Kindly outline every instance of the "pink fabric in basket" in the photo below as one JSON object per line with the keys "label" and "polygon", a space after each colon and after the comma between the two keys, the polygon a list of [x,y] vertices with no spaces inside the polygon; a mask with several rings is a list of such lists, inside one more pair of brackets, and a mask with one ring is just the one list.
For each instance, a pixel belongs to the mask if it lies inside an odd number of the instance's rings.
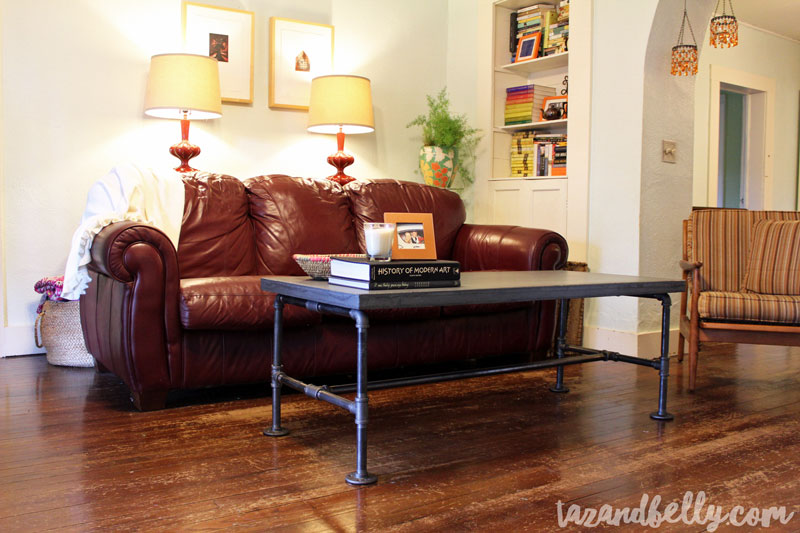
{"label": "pink fabric in basket", "polygon": [[37,309],[37,313],[41,313],[45,300],[63,301],[67,301],[61,297],[63,286],[64,276],[58,276],[56,277],[45,277],[36,282],[33,289],[38,293],[43,294],[42,299]]}

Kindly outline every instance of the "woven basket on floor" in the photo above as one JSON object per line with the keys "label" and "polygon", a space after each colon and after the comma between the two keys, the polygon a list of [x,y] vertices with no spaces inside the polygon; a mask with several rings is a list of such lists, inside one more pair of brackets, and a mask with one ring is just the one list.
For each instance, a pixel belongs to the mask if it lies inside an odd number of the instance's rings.
{"label": "woven basket on floor", "polygon": [[85,346],[81,327],[79,301],[70,301],[62,302],[47,300],[44,304],[43,309],[37,318],[35,326],[35,334],[36,346],[45,348],[48,363],[53,365],[79,367],[94,367],[94,359]]}

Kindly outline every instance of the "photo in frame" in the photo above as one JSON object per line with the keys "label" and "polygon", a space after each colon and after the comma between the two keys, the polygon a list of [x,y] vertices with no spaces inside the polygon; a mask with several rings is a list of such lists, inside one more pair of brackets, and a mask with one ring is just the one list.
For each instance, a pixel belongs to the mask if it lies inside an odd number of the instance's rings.
{"label": "photo in frame", "polygon": [[384,222],[395,223],[396,231],[392,247],[392,259],[437,259],[433,218],[431,213],[388,213],[384,214]]}
{"label": "photo in frame", "polygon": [[520,38],[517,47],[515,62],[523,61],[536,58],[538,57],[541,41],[541,33],[538,32],[527,36]]}
{"label": "photo in frame", "polygon": [[316,77],[333,73],[333,65],[334,27],[330,25],[306,22],[276,17],[270,17],[270,24],[269,107],[303,110],[308,110],[310,95],[311,80]]}
{"label": "photo in frame", "polygon": [[184,2],[182,11],[183,33],[186,52],[214,57],[219,61],[220,89],[223,102],[252,103],[253,95],[254,12],[212,6],[190,2]]}
{"label": "photo in frame", "polygon": [[[542,108],[540,118],[541,121],[550,120],[558,120],[567,118],[567,110],[568,95],[558,95],[560,96],[545,97],[542,104]],[[556,110],[555,118],[547,118],[546,115],[549,110]]]}

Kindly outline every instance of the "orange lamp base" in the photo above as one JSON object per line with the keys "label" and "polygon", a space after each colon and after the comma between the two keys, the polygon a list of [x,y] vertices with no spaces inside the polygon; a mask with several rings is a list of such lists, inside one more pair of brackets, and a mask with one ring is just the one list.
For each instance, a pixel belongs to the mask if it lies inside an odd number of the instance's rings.
{"label": "orange lamp base", "polygon": [[188,141],[189,125],[189,120],[184,118],[181,122],[182,140],[169,148],[169,152],[180,160],[181,164],[174,169],[179,172],[189,172],[197,170],[189,165],[189,160],[200,154],[201,150],[197,145],[192,144]]}
{"label": "orange lamp base", "polygon": [[338,151],[327,158],[327,162],[337,169],[337,173],[326,178],[341,185],[344,185],[355,180],[356,179],[344,173],[344,168],[354,163],[354,156],[347,154],[343,151],[345,134],[340,130],[337,134],[337,139]]}

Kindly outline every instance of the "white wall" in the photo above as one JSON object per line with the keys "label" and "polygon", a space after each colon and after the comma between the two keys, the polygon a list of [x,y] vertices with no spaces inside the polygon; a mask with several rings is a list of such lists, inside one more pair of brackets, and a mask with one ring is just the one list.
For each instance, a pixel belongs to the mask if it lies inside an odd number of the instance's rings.
{"label": "white wall", "polygon": [[[39,277],[62,274],[72,232],[78,224],[90,185],[118,162],[129,160],[151,166],[176,165],[166,148],[180,138],[177,122],[144,117],[142,108],[150,55],[181,49],[181,0],[28,0],[24,2],[2,0],[2,60],[2,146],[0,222],[3,257],[0,290],[6,313],[0,354],[34,353],[32,329],[38,299],[32,287]],[[215,5],[255,11],[254,98],[252,105],[224,105],[222,119],[192,123],[191,139],[204,150],[192,163],[202,169],[228,173],[243,179],[263,173],[284,173],[303,176],[324,176],[333,172],[324,157],[336,150],[334,137],[306,133],[306,112],[268,109],[268,17],[276,16],[335,25],[335,70],[372,78],[376,133],[348,137],[346,147],[357,159],[348,172],[357,177],[392,177],[414,180],[419,137],[404,125],[425,108],[425,95],[438,91],[447,81],[446,60],[448,5],[446,0],[406,0],[402,2],[372,2],[365,0],[216,0]]]}
{"label": "white wall", "polygon": [[[6,270],[5,263],[5,244],[4,231],[5,209],[5,188],[4,169],[2,163],[5,159],[4,119],[3,94],[3,82],[0,80],[0,190],[3,194],[0,197],[0,348],[5,347],[7,319],[5,288]],[[2,25],[0,25],[0,72],[3,72],[3,33]],[[4,4],[0,2],[0,21],[4,20],[5,16],[4,8]],[[5,353],[0,349],[0,357]]]}
{"label": "white wall", "polygon": [[[645,64],[644,83],[641,190],[639,274],[645,276],[678,279],[680,275],[678,264],[682,247],[682,220],[686,218],[691,209],[692,183],[695,76],[674,76],[670,74],[671,51],[682,17],[682,10],[677,10],[672,2],[660,2],[649,39]],[[639,300],[638,332],[657,339],[661,329],[661,308],[653,301]],[[697,21],[709,21],[715,0],[695,0],[688,8],[689,19],[699,25]],[[676,141],[676,164],[662,162],[662,140]],[[679,316],[679,296],[674,294],[671,319],[673,326],[677,331]],[[658,343],[650,348],[656,351],[642,355],[658,356]]]}
{"label": "white wall", "polygon": [[[796,210],[796,202],[798,171],[798,128],[800,84],[800,43],[741,23],[739,29],[739,46],[732,48],[717,48],[707,45],[701,50],[695,92],[695,114],[694,127],[697,134],[694,140],[694,176],[693,201],[695,205],[710,205],[707,198],[708,184],[708,167],[710,80],[711,65],[717,65],[756,75],[776,79],[775,147],[773,169],[772,208],[778,210]],[[708,43],[708,35],[704,35],[704,43]]]}
{"label": "white wall", "polygon": [[[481,112],[488,112],[488,94],[486,99],[479,98],[483,85],[478,66],[477,59],[482,50],[488,52],[491,47],[482,44],[492,41],[480,41],[481,32],[479,16],[479,0],[448,0],[446,75],[446,84],[451,103],[451,109],[456,114],[465,114],[471,127],[477,127],[482,117]],[[468,220],[473,220],[475,188],[464,183],[457,178],[453,186],[463,190],[462,197],[466,204]],[[481,150],[485,150],[488,144],[483,143],[476,150],[476,155],[482,154]],[[484,141],[491,135],[491,131],[481,130]]]}
{"label": "white wall", "polygon": [[[589,185],[589,222],[587,258],[590,269],[595,272],[638,275],[640,235],[639,230],[643,118],[642,114],[645,55],[649,35],[658,0],[643,0],[635,2],[624,0],[604,0],[601,5],[596,4],[593,12],[591,146]],[[634,298],[587,299],[586,312],[586,344],[608,347],[608,333],[620,331],[636,333],[638,324],[637,302]],[[624,38],[620,38],[620,28],[625,28]]]}

